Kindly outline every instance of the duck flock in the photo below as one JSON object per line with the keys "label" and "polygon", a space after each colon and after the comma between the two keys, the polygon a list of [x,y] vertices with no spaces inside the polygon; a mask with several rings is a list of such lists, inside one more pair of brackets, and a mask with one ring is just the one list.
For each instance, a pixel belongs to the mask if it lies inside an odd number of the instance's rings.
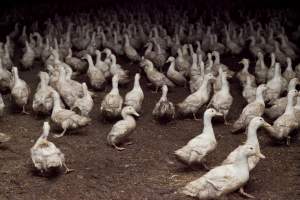
{"label": "duck flock", "polygon": [[[178,190],[184,194],[201,199],[215,199],[237,190],[245,197],[254,198],[242,188],[249,181],[250,173],[265,156],[261,153],[257,133],[259,127],[265,127],[267,134],[274,140],[289,146],[291,133],[298,129],[300,124],[300,92],[296,89],[300,78],[300,64],[295,65],[300,51],[293,41],[300,39],[300,28],[290,20],[295,14],[289,10],[274,10],[270,9],[250,11],[240,10],[235,12],[218,10],[209,12],[190,7],[180,9],[161,2],[161,8],[152,8],[153,4],[147,2],[141,6],[134,5],[95,10],[67,15],[53,15],[53,17],[24,24],[19,21],[0,44],[0,117],[5,118],[5,103],[1,95],[8,95],[21,113],[49,116],[49,121],[44,122],[41,135],[30,150],[34,166],[43,174],[54,168],[65,167],[66,172],[74,171],[66,166],[64,153],[54,144],[56,139],[49,140],[50,129],[61,129],[60,133],[52,135],[55,139],[62,137],[70,130],[91,125],[90,112],[94,109],[100,110],[102,120],[112,123],[111,131],[107,135],[107,144],[119,151],[125,150],[127,139],[139,123],[136,119],[143,116],[144,90],[151,90],[162,98],[153,106],[153,118],[164,125],[173,120],[203,120],[204,127],[201,133],[193,138],[174,153],[177,160],[187,166],[202,165],[208,172]],[[218,116],[224,118],[215,123],[223,123],[235,133],[246,131],[247,140],[231,152],[220,165],[211,169],[205,164],[205,157],[218,147],[211,119]],[[243,89],[242,95],[248,103],[234,121],[230,122],[227,117],[232,108],[233,99],[230,89],[230,79],[238,79]],[[31,70],[36,66],[36,62],[40,62],[41,70],[37,75],[40,81],[35,91],[31,90],[18,71]],[[168,91],[176,93],[180,86],[191,93],[181,102],[171,102],[168,98]],[[242,59],[230,67],[222,63],[222,57],[237,57]],[[130,69],[122,67],[119,63],[120,58],[126,60],[134,71],[139,71],[132,77],[129,73]],[[100,105],[94,105],[93,98],[100,92],[105,94]],[[119,94],[119,87],[129,87],[134,86],[124,97]],[[0,133],[0,144],[12,139],[8,134]],[[142,76],[146,77],[149,85],[141,87],[140,80]],[[20,16],[15,14],[5,20],[16,20]],[[87,77],[86,82],[76,81],[80,77]],[[206,112],[199,113],[204,107]],[[269,118],[267,123],[263,117]],[[111,91],[107,90],[111,84]]]}

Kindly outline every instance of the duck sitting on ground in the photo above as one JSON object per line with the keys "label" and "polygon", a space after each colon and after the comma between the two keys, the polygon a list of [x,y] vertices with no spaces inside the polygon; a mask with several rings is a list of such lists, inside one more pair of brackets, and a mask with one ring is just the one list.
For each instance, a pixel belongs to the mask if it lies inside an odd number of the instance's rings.
{"label": "duck sitting on ground", "polygon": [[48,136],[50,131],[50,127],[48,122],[44,122],[43,128],[43,132],[34,145],[31,149],[31,157],[34,165],[37,169],[43,173],[55,168],[60,168],[64,166],[66,170],[65,172],[68,173],[74,170],[68,168],[65,163],[65,157],[64,155],[59,148],[57,148],[55,144],[49,141],[48,140]]}
{"label": "duck sitting on ground", "polygon": [[183,163],[187,165],[199,164],[203,164],[204,167],[207,168],[204,163],[203,161],[205,156],[211,152],[217,147],[217,143],[214,132],[211,120],[215,116],[222,116],[222,113],[217,112],[215,109],[211,108],[207,109],[204,113],[203,121],[204,125],[202,133],[199,135],[190,140],[185,146],[175,151],[175,155],[178,160]]}
{"label": "duck sitting on ground", "polygon": [[139,115],[134,109],[132,106],[127,106],[123,108],[121,113],[123,120],[121,120],[115,123],[107,136],[107,140],[108,144],[112,146],[116,149],[120,151],[125,150],[125,149],[126,148],[117,146],[119,144],[123,142],[134,130],[136,126],[136,122],[134,117],[132,115],[139,117]]}
{"label": "duck sitting on ground", "polygon": [[91,121],[91,119],[77,114],[73,111],[62,108],[59,94],[54,90],[52,94],[54,105],[51,116],[51,119],[54,124],[63,130],[60,134],[54,135],[54,137],[58,138],[64,136],[65,132],[69,129],[75,129],[81,127],[87,126]]}
{"label": "duck sitting on ground", "polygon": [[153,110],[152,114],[156,120],[160,121],[161,122],[168,122],[173,119],[174,119],[175,115],[175,107],[173,103],[169,101],[167,97],[168,89],[167,85],[163,85],[162,88],[162,95],[160,99],[156,104]]}
{"label": "duck sitting on ground", "polygon": [[141,111],[142,105],[144,98],[144,94],[142,89],[140,85],[140,75],[138,72],[135,76],[134,85],[132,90],[126,94],[125,99],[124,105],[128,106],[132,106],[135,110],[136,112],[140,113]]}
{"label": "duck sitting on ground", "polygon": [[[244,145],[253,145],[256,149],[259,153],[260,152],[260,148],[259,143],[257,136],[257,130],[262,126],[266,128],[271,126],[269,123],[265,122],[265,120],[261,117],[254,117],[250,122],[247,129],[247,139]],[[236,161],[236,156],[237,158],[238,153],[243,146],[240,146],[233,151],[232,151],[222,163],[222,165],[225,165],[233,163]],[[250,156],[248,159],[249,169],[250,171],[255,168],[255,167],[258,163],[260,159],[258,156]]]}
{"label": "duck sitting on ground", "polygon": [[105,96],[101,104],[100,110],[102,115],[104,118],[110,120],[119,117],[121,113],[123,103],[123,99],[119,92],[118,85],[119,78],[118,75],[114,75],[112,78],[112,87],[111,91],[107,94]]}
{"label": "duck sitting on ground", "polygon": [[247,197],[254,198],[253,196],[244,192],[243,186],[246,184],[249,179],[249,173],[248,158],[255,155],[263,159],[265,158],[254,146],[250,145],[245,145],[241,147],[241,148],[236,157],[236,160],[232,164],[222,165],[214,168],[208,172],[198,179],[187,184],[181,191],[184,194],[193,197],[197,197],[200,199],[217,199],[227,194],[236,191],[238,188],[242,195]]}
{"label": "duck sitting on ground", "polygon": [[232,132],[235,132],[240,130],[246,128],[251,120],[252,119],[257,116],[262,116],[264,112],[265,108],[264,98],[263,97],[263,93],[267,88],[265,84],[260,84],[256,90],[256,97],[255,101],[252,102],[247,105],[243,110],[238,119],[234,122]]}

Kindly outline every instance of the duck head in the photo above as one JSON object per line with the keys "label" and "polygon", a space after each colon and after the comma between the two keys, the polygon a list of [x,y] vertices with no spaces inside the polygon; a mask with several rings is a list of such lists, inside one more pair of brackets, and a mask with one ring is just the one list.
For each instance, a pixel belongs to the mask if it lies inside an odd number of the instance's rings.
{"label": "duck head", "polygon": [[210,108],[206,110],[204,114],[204,116],[208,116],[212,118],[212,117],[217,116],[223,116],[223,114],[219,112],[217,112],[214,108]]}
{"label": "duck head", "polygon": [[254,148],[256,147],[253,145],[248,144],[246,145],[239,146],[241,147],[239,153],[240,156],[244,156],[248,157],[252,156],[256,156],[262,159],[263,159],[267,158],[262,154],[258,148]]}
{"label": "duck head", "polygon": [[127,106],[122,109],[122,114],[133,115],[137,117],[139,117],[140,116],[132,106]]}
{"label": "duck head", "polygon": [[170,63],[175,61],[175,58],[171,56],[167,59],[166,63]]}
{"label": "duck head", "polygon": [[253,127],[260,127],[262,126],[266,128],[269,127],[271,127],[271,125],[265,121],[262,117],[255,117],[250,121],[249,128],[251,125],[251,127],[255,126]]}

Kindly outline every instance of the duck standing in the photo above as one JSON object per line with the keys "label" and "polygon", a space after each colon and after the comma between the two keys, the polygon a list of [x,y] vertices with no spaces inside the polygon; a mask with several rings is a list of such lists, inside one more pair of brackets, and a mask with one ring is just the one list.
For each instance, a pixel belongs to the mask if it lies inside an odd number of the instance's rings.
{"label": "duck standing", "polygon": [[134,85],[132,90],[126,94],[125,99],[124,105],[128,106],[132,106],[135,110],[136,112],[140,113],[142,106],[142,105],[144,98],[144,94],[142,89],[140,85],[140,75],[138,72],[135,76]]}
{"label": "duck standing", "polygon": [[114,75],[112,78],[112,88],[110,92],[106,95],[101,103],[100,111],[101,111],[102,116],[106,119],[112,119],[118,117],[121,113],[123,103],[123,99],[119,92],[118,85],[119,78],[118,75]]}
{"label": "duck standing", "polygon": [[203,119],[204,119],[204,127],[202,133],[199,135],[190,140],[185,146],[175,151],[175,155],[178,160],[183,163],[187,165],[199,164],[203,164],[204,167],[207,168],[203,162],[204,157],[211,152],[217,147],[217,143],[213,129],[212,123],[211,121],[214,116],[222,116],[222,113],[218,112],[215,109],[211,108],[205,111]]}
{"label": "duck standing", "polygon": [[18,69],[15,67],[13,67],[12,70],[13,77],[13,81],[11,87],[11,94],[15,103],[20,107],[22,107],[22,113],[26,114],[30,114],[26,111],[25,107],[28,102],[30,94],[30,89],[29,87],[24,80],[20,79],[19,76]]}
{"label": "duck standing", "polygon": [[254,117],[261,116],[263,115],[265,109],[265,105],[263,95],[263,93],[267,88],[265,84],[260,84],[256,90],[256,97],[255,101],[248,104],[243,110],[241,114],[238,119],[234,122],[232,132],[235,132],[241,129],[242,129],[246,128],[249,123]]}
{"label": "duck standing", "polygon": [[139,115],[134,109],[132,106],[127,106],[123,108],[121,113],[123,120],[121,120],[115,123],[107,136],[107,140],[108,144],[112,146],[116,149],[120,151],[125,150],[125,149],[126,148],[117,146],[119,144],[122,142],[132,133],[136,126],[136,122],[134,117],[132,115],[139,117]]}
{"label": "duck standing", "polygon": [[[259,127],[263,126],[266,128],[271,126],[269,123],[265,122],[265,120],[261,117],[254,117],[250,122],[247,129],[247,139],[244,145],[251,145],[256,148],[257,151],[260,152],[260,147],[259,142],[257,136],[257,131]],[[240,146],[233,151],[232,151],[222,163],[222,165],[225,165],[230,164],[235,162],[238,154],[241,149],[244,146]],[[261,157],[253,155],[255,156],[250,156],[248,159],[249,169],[250,171],[255,168],[255,167],[258,163]]]}

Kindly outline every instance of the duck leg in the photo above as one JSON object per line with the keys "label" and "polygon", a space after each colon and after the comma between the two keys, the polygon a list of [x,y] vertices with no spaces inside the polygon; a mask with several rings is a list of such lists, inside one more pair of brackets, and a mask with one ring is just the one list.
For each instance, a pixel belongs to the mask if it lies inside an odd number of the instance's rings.
{"label": "duck leg", "polygon": [[193,113],[194,120],[198,121],[201,120],[196,117],[196,113]]}
{"label": "duck leg", "polygon": [[67,174],[76,170],[68,168],[65,162],[63,162],[63,165],[65,169],[65,174]]}
{"label": "duck leg", "polygon": [[63,136],[64,136],[64,135],[67,130],[66,128],[61,132],[63,133],[58,134],[54,134],[53,137],[55,138],[59,138]]}
{"label": "duck leg", "polygon": [[113,147],[119,151],[122,151],[126,149],[127,148],[121,147],[119,147],[115,144],[113,144]]}
{"label": "duck leg", "polygon": [[22,109],[22,113],[27,115],[31,114],[30,113],[26,111],[25,106],[25,104]]}
{"label": "duck leg", "polygon": [[243,187],[242,186],[239,190],[240,194],[245,197],[254,199],[255,197],[252,195],[245,192]]}

